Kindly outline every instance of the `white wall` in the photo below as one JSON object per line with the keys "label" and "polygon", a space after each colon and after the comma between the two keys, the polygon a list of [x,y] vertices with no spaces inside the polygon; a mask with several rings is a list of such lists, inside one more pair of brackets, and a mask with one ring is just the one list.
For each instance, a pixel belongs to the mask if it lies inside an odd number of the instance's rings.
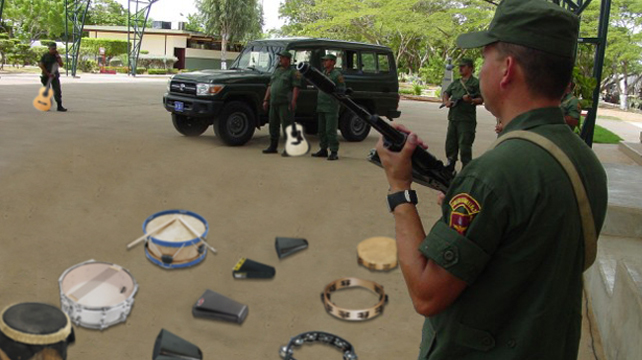
{"label": "white wall", "polygon": [[[221,51],[219,50],[195,49],[191,48],[187,48],[185,54],[186,58],[190,58],[213,59],[221,59]],[[238,52],[234,52],[228,51],[226,54],[226,59],[228,62],[234,60],[239,54]]]}
{"label": "white wall", "polygon": [[[174,56],[174,48],[185,48],[187,45],[187,36],[168,35],[158,34],[144,34],[142,39],[141,50],[148,50],[150,55],[161,55]],[[94,38],[99,38],[121,40],[127,40],[127,34],[125,33],[104,32],[96,31],[89,31],[89,37]]]}

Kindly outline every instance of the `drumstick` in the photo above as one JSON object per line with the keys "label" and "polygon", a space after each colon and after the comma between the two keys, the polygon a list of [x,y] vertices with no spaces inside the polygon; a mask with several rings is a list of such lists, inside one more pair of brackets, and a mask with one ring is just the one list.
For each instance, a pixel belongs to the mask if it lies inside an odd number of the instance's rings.
{"label": "drumstick", "polygon": [[127,245],[127,249],[131,249],[131,248],[144,240],[149,236],[163,229],[177,220],[176,216],[170,220],[160,226],[138,238]]}
{"label": "drumstick", "polygon": [[194,228],[181,218],[179,216],[178,220],[196,236],[209,248],[212,252],[217,253],[217,250],[215,249],[206,242],[206,239],[201,236]]}

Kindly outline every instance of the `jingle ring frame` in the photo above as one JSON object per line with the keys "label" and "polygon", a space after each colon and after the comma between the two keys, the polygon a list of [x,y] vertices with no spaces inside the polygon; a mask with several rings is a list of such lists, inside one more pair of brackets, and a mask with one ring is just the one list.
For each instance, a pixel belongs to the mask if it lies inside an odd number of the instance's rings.
{"label": "jingle ring frame", "polygon": [[293,356],[293,346],[301,347],[306,342],[320,342],[332,345],[342,351],[344,360],[357,360],[358,358],[352,345],[344,339],[338,336],[329,333],[318,331],[312,331],[308,332],[305,332],[291,338],[287,345],[282,346],[278,352],[283,360],[296,360]]}
{"label": "jingle ring frame", "polygon": [[[346,277],[334,281],[328,284],[321,295],[321,299],[327,312],[333,316],[343,320],[352,321],[365,321],[376,317],[383,313],[384,307],[388,300],[388,296],[385,292],[383,286],[371,281],[350,277]],[[331,301],[331,293],[347,287],[360,287],[365,288],[379,295],[379,301],[372,307],[359,310],[352,310],[339,307]]]}

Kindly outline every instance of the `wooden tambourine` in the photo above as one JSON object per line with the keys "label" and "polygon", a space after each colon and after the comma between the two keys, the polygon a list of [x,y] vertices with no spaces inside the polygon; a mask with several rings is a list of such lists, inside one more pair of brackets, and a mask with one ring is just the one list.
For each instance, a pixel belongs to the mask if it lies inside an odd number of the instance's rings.
{"label": "wooden tambourine", "polygon": [[358,263],[371,270],[387,271],[393,269],[397,266],[397,247],[396,242],[394,239],[386,237],[372,237],[359,243],[357,247]]}
{"label": "wooden tambourine", "polygon": [[[384,305],[388,302],[388,298],[384,291],[383,286],[371,281],[355,278],[343,278],[332,282],[325,287],[324,291],[321,295],[321,299],[325,307],[327,312],[336,317],[343,320],[354,321],[364,321],[375,317],[383,313]],[[379,301],[372,307],[360,310],[351,310],[338,307],[331,300],[331,293],[346,287],[362,287],[372,291],[379,295]]]}

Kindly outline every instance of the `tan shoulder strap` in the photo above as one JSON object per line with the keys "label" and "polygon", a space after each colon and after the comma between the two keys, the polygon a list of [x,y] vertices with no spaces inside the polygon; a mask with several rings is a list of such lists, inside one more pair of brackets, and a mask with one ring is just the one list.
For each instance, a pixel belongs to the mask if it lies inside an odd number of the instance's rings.
{"label": "tan shoulder strap", "polygon": [[501,143],[507,140],[516,138],[529,141],[548,151],[558,162],[565,170],[572,184],[575,194],[580,214],[585,244],[585,259],[584,270],[588,269],[595,261],[597,249],[597,236],[591,207],[583,184],[576,168],[568,157],[558,146],[548,139],[533,132],[520,130],[518,131],[512,131],[500,137],[491,145],[490,149],[494,148]]}
{"label": "tan shoulder strap", "polygon": [[470,94],[462,78],[459,79],[461,84],[468,95],[470,96]]}

